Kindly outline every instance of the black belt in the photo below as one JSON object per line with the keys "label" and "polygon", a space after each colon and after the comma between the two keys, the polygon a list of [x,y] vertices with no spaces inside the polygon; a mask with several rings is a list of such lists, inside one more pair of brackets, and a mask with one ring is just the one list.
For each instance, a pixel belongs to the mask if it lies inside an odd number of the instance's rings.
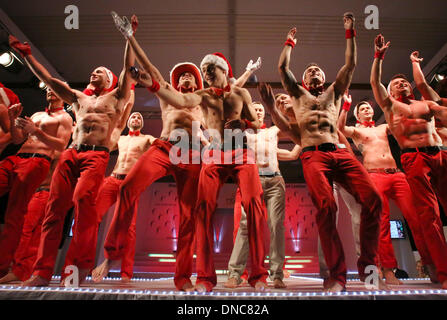
{"label": "black belt", "polygon": [[281,176],[281,173],[279,172],[273,172],[275,173],[267,174],[263,173],[259,173],[259,176],[262,177],[270,177]]}
{"label": "black belt", "polygon": [[[171,144],[171,145],[175,145],[181,141],[183,140],[180,137],[177,139],[176,140],[170,139],[166,137],[160,137],[159,140],[167,142]],[[192,147],[192,140],[190,139],[188,139],[188,145],[191,149]],[[200,147],[200,143],[199,141],[199,145]]]}
{"label": "black belt", "polygon": [[37,153],[18,153],[17,156],[21,158],[34,158],[32,157],[44,158],[51,162],[53,160],[48,156],[43,154]]}
{"label": "black belt", "polygon": [[120,174],[112,173],[111,176],[119,180],[124,180],[126,178],[127,174]]}
{"label": "black belt", "polygon": [[302,153],[306,152],[307,151],[319,151],[328,152],[335,151],[338,149],[346,149],[346,146],[343,144],[324,143],[316,146],[311,146],[305,147],[302,149]]}
{"label": "black belt", "polygon": [[405,153],[421,152],[428,153],[436,153],[443,150],[447,150],[447,147],[443,146],[428,146],[426,147],[408,148],[402,149],[401,152],[402,154]]}
{"label": "black belt", "polygon": [[74,144],[70,147],[80,152],[91,151],[105,151],[109,153],[109,149],[107,147],[94,145],[80,144],[81,145]]}
{"label": "black belt", "polygon": [[393,174],[399,172],[401,172],[401,170],[397,168],[376,168],[372,169],[368,169],[366,170],[370,173],[382,173]]}

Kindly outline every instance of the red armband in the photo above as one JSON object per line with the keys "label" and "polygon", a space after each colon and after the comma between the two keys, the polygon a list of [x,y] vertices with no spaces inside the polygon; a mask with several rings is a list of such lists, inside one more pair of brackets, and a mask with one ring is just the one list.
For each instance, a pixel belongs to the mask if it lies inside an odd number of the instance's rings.
{"label": "red armband", "polygon": [[135,90],[135,84],[132,84],[131,86],[131,90]]}
{"label": "red armband", "polygon": [[376,51],[374,55],[374,58],[377,58],[382,60],[384,59],[385,51],[382,52]]}
{"label": "red armband", "polygon": [[342,109],[347,111],[347,113],[350,109],[351,105],[351,103],[350,103],[346,101],[345,101],[342,107]]}
{"label": "red armband", "polygon": [[152,85],[151,87],[147,87],[147,88],[150,92],[155,93],[159,91],[160,87],[159,83],[153,79],[152,80]]}
{"label": "red armband", "polygon": [[345,30],[345,38],[348,39],[352,38],[356,36],[356,30],[354,29],[347,29],[349,30]]}
{"label": "red armband", "polygon": [[285,42],[284,44],[285,46],[288,45],[292,47],[293,49],[295,46],[295,42],[292,40],[288,38]]}

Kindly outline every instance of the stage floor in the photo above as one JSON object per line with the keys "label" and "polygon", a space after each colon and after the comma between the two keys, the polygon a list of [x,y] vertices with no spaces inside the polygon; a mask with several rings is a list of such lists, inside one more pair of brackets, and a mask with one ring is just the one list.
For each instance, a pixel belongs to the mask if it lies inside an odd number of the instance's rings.
{"label": "stage floor", "polygon": [[[173,282],[173,274],[153,274],[142,278],[136,278],[129,283],[122,283],[120,278],[106,278],[102,284],[96,284],[88,280],[78,288],[70,288],[60,287],[58,278],[54,277],[49,286],[39,288],[21,287],[19,282],[4,285],[0,285],[0,300],[7,300],[136,300],[312,300],[316,299],[333,300],[372,300],[441,299],[447,299],[447,290],[442,290],[440,284],[432,284],[429,279],[403,279],[403,285],[397,286],[390,286],[390,290],[382,291],[367,291],[363,283],[356,279],[348,280],[346,292],[333,294],[322,292],[322,280],[315,275],[292,275],[284,280],[287,289],[276,289],[271,287],[272,283],[266,292],[257,292],[248,285],[239,287],[235,289],[228,289],[223,286],[227,278],[227,275],[219,275],[217,285],[212,293],[203,293],[193,292],[189,293],[176,291]],[[195,283],[195,276],[191,280]]]}

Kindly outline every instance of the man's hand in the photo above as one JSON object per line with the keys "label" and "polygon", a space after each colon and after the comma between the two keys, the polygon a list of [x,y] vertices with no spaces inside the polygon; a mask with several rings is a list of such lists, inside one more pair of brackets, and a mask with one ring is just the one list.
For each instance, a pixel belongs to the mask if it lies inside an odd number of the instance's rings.
{"label": "man's hand", "polygon": [[131,72],[132,79],[134,80],[140,85],[144,87],[151,87],[153,84],[152,78],[148,72],[141,68],[140,68],[136,70],[139,70],[135,72]]}
{"label": "man's hand", "polygon": [[119,31],[123,34],[126,39],[130,38],[133,34],[133,25],[129,21],[125,15],[123,18],[120,18],[116,12],[112,11],[111,14],[114,21],[115,25]]}
{"label": "man's hand", "polygon": [[354,23],[355,19],[353,13],[351,12],[345,12],[343,18],[344,26],[345,30],[350,30],[354,29]]}
{"label": "man's hand", "polygon": [[348,91],[347,89],[343,95],[343,99],[345,103],[349,103],[350,104],[352,103],[352,99],[351,94],[350,96]]}
{"label": "man's hand", "polygon": [[390,41],[388,41],[385,45],[385,40],[383,36],[384,35],[379,34],[375,39],[374,42],[375,48],[375,52],[382,53],[386,52],[390,45]]}
{"label": "man's hand", "polygon": [[262,62],[261,57],[258,57],[257,61],[254,63],[253,64],[253,60],[250,60],[246,67],[246,71],[255,71],[259,69],[260,69]]}
{"label": "man's hand", "polygon": [[224,129],[230,129],[234,130],[235,129],[239,129],[242,131],[244,131],[246,129],[246,125],[245,121],[238,119],[234,119],[232,120],[228,120],[224,125]]}
{"label": "man's hand", "polygon": [[22,57],[27,57],[25,56],[31,55],[31,50],[30,45],[26,42],[22,43],[15,37],[11,35],[9,35],[9,43],[10,47],[15,49]]}
{"label": "man's hand", "polygon": [[419,63],[423,61],[423,58],[419,58],[419,52],[417,51],[415,51],[411,53],[410,58],[411,62],[414,62]]}
{"label": "man's hand", "polygon": [[28,117],[22,118],[20,117],[15,120],[15,124],[16,126],[24,131],[24,133],[29,134],[34,134],[38,128],[34,122]]}
{"label": "man's hand", "polygon": [[136,15],[132,15],[131,20],[131,22],[133,33],[134,36],[138,27],[139,21],[138,23],[138,19]]}
{"label": "man's hand", "polygon": [[273,90],[270,85],[263,82],[259,84],[258,85],[258,90],[264,103],[266,108],[270,111],[274,109],[275,107],[275,100]]}
{"label": "man's hand", "polygon": [[8,109],[8,114],[9,118],[13,120],[17,118],[21,113],[23,109],[23,107],[21,103],[20,103],[12,105]]}
{"label": "man's hand", "polygon": [[287,35],[287,39],[289,39],[295,43],[295,44],[297,43],[297,39],[295,38],[297,30],[296,27],[294,27],[290,30],[289,31]]}

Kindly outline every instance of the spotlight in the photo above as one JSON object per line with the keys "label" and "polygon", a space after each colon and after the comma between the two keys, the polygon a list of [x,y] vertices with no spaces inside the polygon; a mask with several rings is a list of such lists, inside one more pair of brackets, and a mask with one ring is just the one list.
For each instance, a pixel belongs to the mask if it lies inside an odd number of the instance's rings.
{"label": "spotlight", "polygon": [[45,90],[47,89],[47,85],[42,81],[40,81],[38,85],[41,90]]}
{"label": "spotlight", "polygon": [[445,79],[445,76],[442,74],[437,73],[436,75],[435,73],[435,79],[439,82]]}
{"label": "spotlight", "polygon": [[0,55],[0,64],[6,68],[12,65],[14,61],[14,56],[9,52],[5,52]]}

